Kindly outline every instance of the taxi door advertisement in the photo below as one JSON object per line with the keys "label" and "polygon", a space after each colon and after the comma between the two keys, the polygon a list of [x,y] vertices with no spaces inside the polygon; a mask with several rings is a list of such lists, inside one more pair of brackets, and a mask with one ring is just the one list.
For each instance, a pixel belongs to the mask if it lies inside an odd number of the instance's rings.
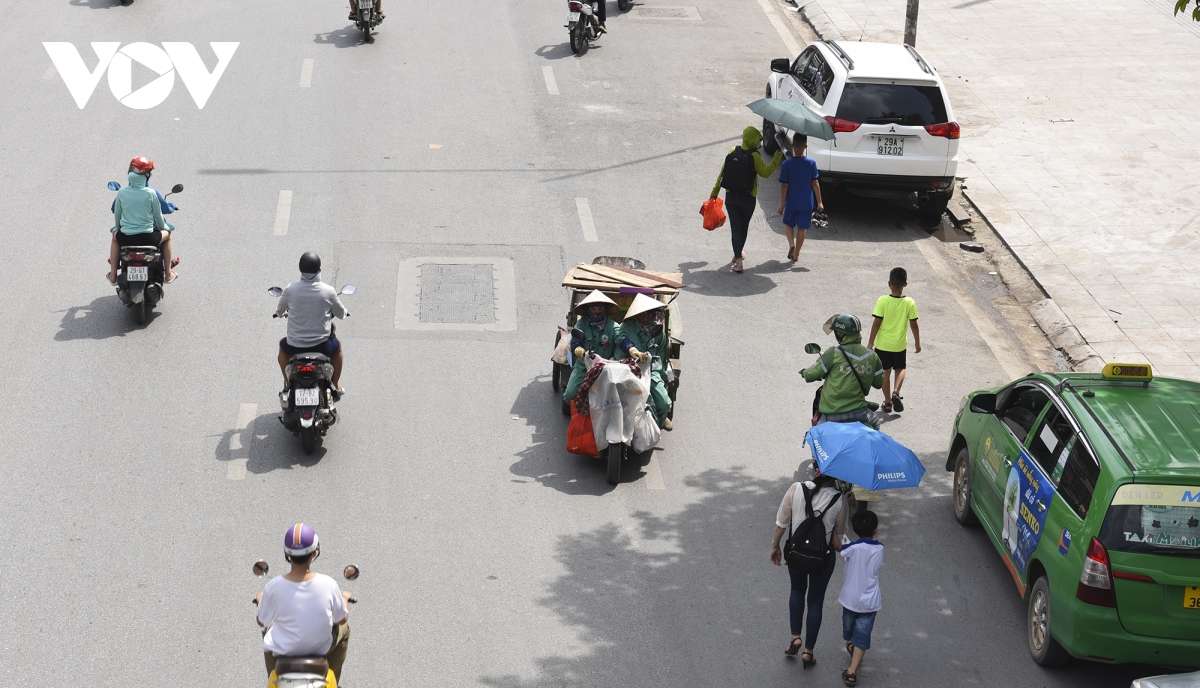
{"label": "taxi door advertisement", "polygon": [[1024,580],[1029,560],[1040,541],[1048,507],[1055,492],[1053,485],[1041,468],[1025,451],[1021,451],[1009,474],[1003,502],[1003,520],[1002,539],[1007,555]]}

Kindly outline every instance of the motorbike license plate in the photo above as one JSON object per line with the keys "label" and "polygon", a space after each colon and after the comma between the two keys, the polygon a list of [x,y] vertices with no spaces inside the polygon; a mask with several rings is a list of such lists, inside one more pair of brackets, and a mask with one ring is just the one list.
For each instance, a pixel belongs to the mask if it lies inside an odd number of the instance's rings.
{"label": "motorbike license plate", "polygon": [[581,12],[569,12],[568,22],[575,22],[579,21]]}
{"label": "motorbike license plate", "polygon": [[879,137],[876,139],[877,147],[877,155],[903,156],[904,152],[904,139],[896,137]]}
{"label": "motorbike license plate", "polygon": [[1183,607],[1186,609],[1200,610],[1200,586],[1187,586],[1184,588],[1183,603]]}
{"label": "motorbike license plate", "polygon": [[128,266],[126,273],[126,277],[127,281],[135,282],[143,282],[148,281],[148,266]]}
{"label": "motorbike license plate", "polygon": [[295,406],[299,407],[306,406],[318,406],[319,402],[320,388],[299,388],[295,390]]}

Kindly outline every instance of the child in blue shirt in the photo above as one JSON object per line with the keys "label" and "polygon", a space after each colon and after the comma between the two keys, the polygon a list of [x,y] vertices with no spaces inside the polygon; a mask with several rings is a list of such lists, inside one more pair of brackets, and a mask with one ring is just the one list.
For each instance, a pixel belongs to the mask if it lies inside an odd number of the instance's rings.
{"label": "child in blue shirt", "polygon": [[793,136],[792,145],[794,156],[783,162],[780,173],[781,191],[781,202],[778,213],[783,216],[789,246],[788,259],[793,262],[797,260],[806,235],[806,230],[810,227],[813,210],[824,211],[818,179],[819,174],[815,160],[805,155],[807,144],[807,135],[797,133]]}
{"label": "child in blue shirt", "polygon": [[857,671],[870,645],[870,638],[877,612],[881,609],[879,577],[884,551],[884,545],[874,539],[878,528],[878,517],[873,511],[863,511],[851,515],[851,527],[859,539],[844,545],[836,541],[834,545],[845,562],[844,569],[844,581],[838,598],[843,607],[843,636],[847,643],[846,648],[851,657],[851,665],[841,676],[846,686],[856,686]]}

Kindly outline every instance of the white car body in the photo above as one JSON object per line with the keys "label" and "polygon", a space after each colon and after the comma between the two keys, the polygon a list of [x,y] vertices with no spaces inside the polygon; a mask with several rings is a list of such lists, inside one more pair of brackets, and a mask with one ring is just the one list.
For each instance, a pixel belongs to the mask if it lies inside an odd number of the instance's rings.
{"label": "white car body", "polygon": [[[799,102],[829,121],[836,131],[833,142],[808,137],[809,156],[815,159],[824,182],[872,195],[884,195],[916,192],[926,197],[921,200],[949,200],[959,161],[959,130],[941,78],[916,50],[903,45],[866,42],[814,42],[788,63],[787,73],[772,71],[767,86],[767,97]],[[875,121],[858,121],[851,128],[847,113],[868,114],[876,111]],[[886,108],[913,106],[901,112]],[[771,125],[765,125],[764,137],[769,137]],[[782,60],[774,61],[773,70],[782,66]],[[774,150],[774,141],[768,141],[769,152]]]}

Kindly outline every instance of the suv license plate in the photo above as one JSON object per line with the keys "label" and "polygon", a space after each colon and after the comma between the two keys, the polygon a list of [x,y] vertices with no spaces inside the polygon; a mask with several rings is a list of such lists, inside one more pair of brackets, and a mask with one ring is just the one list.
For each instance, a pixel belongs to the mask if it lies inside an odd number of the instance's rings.
{"label": "suv license plate", "polygon": [[127,281],[143,282],[148,281],[148,266],[143,266],[139,267],[135,266],[131,266],[127,268],[127,273],[126,277]]}
{"label": "suv license plate", "polygon": [[1183,603],[1183,607],[1187,609],[1193,609],[1200,610],[1200,586],[1187,586],[1184,588]]}
{"label": "suv license plate", "polygon": [[299,407],[308,406],[319,406],[320,388],[299,388],[295,390],[295,406]]}
{"label": "suv license plate", "polygon": [[903,156],[904,152],[904,139],[896,137],[879,137],[876,139],[877,145],[877,155]]}

